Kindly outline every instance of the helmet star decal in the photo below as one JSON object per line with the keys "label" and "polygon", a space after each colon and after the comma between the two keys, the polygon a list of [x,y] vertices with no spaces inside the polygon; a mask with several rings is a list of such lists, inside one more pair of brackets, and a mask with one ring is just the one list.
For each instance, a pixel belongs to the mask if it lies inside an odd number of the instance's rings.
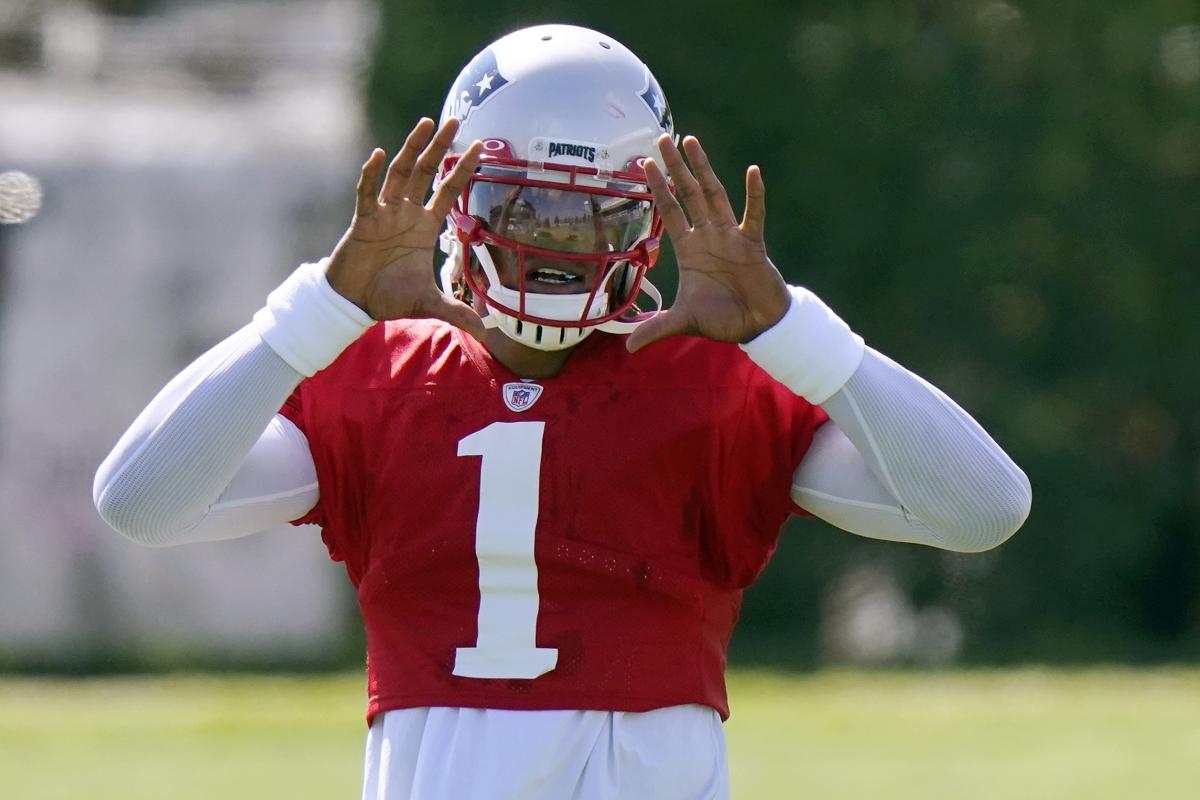
{"label": "helmet star decal", "polygon": [[648,87],[640,96],[641,98],[656,116],[660,128],[669,133],[673,133],[673,122],[671,112],[664,95],[654,76],[647,71]]}
{"label": "helmet star decal", "polygon": [[508,84],[508,80],[500,73],[493,51],[489,48],[482,51],[468,64],[460,74],[452,92],[453,102],[452,115],[465,122],[472,112]]}

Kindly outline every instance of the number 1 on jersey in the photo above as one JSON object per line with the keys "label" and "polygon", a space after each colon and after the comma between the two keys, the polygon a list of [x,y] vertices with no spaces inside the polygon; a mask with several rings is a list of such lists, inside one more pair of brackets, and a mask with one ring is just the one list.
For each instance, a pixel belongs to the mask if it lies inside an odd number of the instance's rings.
{"label": "number 1 on jersey", "polygon": [[539,506],[540,472],[544,421],[496,422],[458,441],[458,456],[481,456],[479,503],[475,538],[479,572],[480,603],[476,646],[456,649],[453,675],[474,678],[535,678],[556,668],[558,649],[536,647],[536,630],[539,605],[537,567],[534,558],[534,538]]}

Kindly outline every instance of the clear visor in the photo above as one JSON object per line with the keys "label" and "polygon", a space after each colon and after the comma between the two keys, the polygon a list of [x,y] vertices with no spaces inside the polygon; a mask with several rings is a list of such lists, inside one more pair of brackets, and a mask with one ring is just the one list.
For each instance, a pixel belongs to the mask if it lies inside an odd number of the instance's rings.
{"label": "clear visor", "polygon": [[[652,201],[598,193],[582,187],[551,188],[475,179],[470,186],[467,213],[476,218],[493,234],[535,247],[572,253],[625,252],[650,234],[653,217]],[[479,175],[494,175],[504,180],[529,180],[528,173],[522,169],[484,165]],[[645,186],[610,180],[604,187],[613,192],[646,193]]]}

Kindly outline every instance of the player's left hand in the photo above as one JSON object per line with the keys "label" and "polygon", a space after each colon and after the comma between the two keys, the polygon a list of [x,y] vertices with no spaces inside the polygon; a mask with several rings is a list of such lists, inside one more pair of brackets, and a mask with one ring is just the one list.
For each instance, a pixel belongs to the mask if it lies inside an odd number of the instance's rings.
{"label": "player's left hand", "polygon": [[696,137],[684,137],[683,144],[691,170],[671,138],[664,134],[658,141],[660,152],[680,198],[673,195],[660,166],[651,158],[644,161],[647,180],[675,249],[679,272],[679,287],[674,305],[638,327],[625,342],[630,353],[668,336],[687,334],[728,342],[748,342],[780,320],[789,308],[790,295],[782,277],[767,255],[763,238],[765,189],[759,168],[751,165],[746,171],[746,205],[740,222],[735,216],[726,191],[712,169],[705,152]]}

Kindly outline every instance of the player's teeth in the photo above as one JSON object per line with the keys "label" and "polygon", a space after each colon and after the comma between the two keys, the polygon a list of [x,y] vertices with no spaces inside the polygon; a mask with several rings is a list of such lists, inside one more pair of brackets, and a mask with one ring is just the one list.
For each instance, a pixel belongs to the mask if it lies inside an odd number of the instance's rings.
{"label": "player's teeth", "polygon": [[574,281],[579,279],[579,277],[570,273],[552,269],[538,269],[532,275],[533,279],[546,282],[559,283],[564,283]]}

